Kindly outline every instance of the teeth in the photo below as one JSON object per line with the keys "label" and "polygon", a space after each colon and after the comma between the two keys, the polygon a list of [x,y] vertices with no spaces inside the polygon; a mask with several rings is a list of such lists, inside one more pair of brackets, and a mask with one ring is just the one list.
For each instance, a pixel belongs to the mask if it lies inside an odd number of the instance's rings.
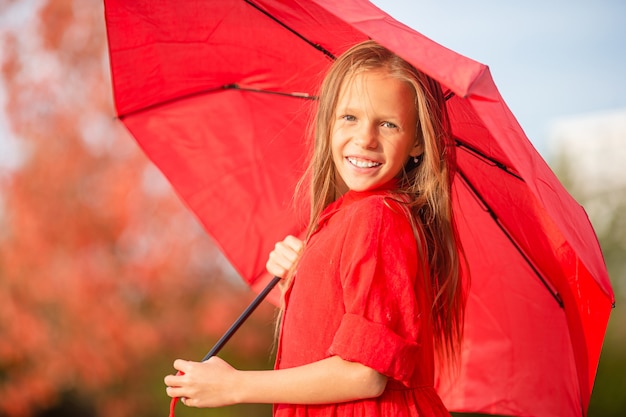
{"label": "teeth", "polygon": [[381,165],[381,163],[370,161],[361,160],[354,158],[347,158],[350,163],[360,168],[370,168],[375,167]]}

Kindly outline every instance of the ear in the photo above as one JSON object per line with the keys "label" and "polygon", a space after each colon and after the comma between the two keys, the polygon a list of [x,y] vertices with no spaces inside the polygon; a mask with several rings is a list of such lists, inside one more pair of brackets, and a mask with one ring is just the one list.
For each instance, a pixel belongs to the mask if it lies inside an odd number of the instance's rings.
{"label": "ear", "polygon": [[424,151],[424,146],[422,141],[418,140],[411,149],[411,150],[409,154],[411,157],[416,157],[422,155]]}

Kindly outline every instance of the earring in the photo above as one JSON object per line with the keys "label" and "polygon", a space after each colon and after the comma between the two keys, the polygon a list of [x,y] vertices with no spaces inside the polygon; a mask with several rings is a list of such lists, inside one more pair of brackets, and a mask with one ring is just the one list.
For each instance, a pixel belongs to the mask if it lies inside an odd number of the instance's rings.
{"label": "earring", "polygon": [[414,156],[413,159],[414,163],[416,163],[416,165],[419,161],[419,156]]}

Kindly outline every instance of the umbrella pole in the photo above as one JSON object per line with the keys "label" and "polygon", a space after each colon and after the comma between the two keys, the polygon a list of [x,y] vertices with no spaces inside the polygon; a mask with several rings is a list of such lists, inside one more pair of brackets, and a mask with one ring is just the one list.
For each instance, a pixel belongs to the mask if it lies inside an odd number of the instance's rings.
{"label": "umbrella pole", "polygon": [[203,362],[218,354],[219,352],[235,333],[239,328],[254,311],[281,279],[281,278],[274,276],[272,280],[268,284],[257,296],[224,334],[202,360]]}
{"label": "umbrella pole", "polygon": [[[241,326],[255,310],[267,296],[272,289],[277,285],[281,278],[275,276],[268,284],[255,298],[244,311],[204,357],[201,362],[203,362],[216,355],[217,355],[224,346]],[[169,417],[175,417],[175,406],[179,399],[177,396],[171,400]],[[178,375],[182,375],[182,372],[178,371]]]}

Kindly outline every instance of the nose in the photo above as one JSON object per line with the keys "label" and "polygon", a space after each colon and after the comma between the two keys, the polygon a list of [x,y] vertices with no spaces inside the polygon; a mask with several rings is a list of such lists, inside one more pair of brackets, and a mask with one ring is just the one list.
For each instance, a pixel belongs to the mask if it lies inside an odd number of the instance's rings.
{"label": "nose", "polygon": [[361,147],[365,149],[375,149],[378,145],[378,131],[377,127],[372,123],[365,122],[360,124],[359,129],[355,133],[355,143]]}

